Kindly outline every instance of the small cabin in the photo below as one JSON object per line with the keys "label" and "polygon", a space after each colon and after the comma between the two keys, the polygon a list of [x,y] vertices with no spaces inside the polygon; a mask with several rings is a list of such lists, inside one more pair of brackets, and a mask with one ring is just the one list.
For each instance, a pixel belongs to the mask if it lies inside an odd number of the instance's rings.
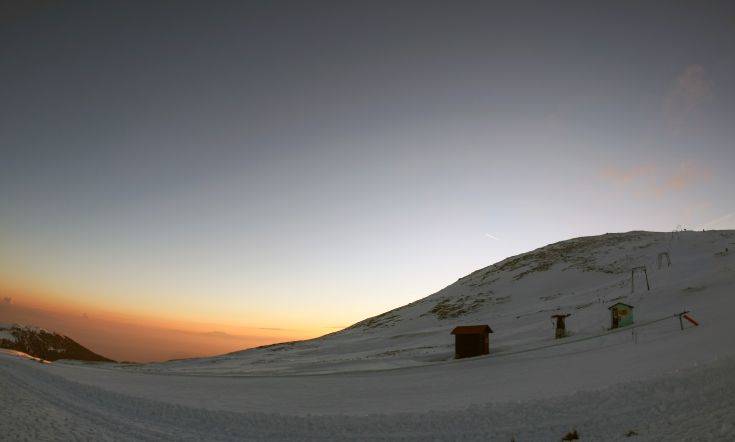
{"label": "small cabin", "polygon": [[564,338],[566,335],[565,323],[565,319],[571,315],[562,313],[560,314],[556,314],[551,316],[555,321],[555,338],[557,339]]}
{"label": "small cabin", "polygon": [[634,324],[633,306],[620,302],[608,307],[611,313],[611,329],[614,329]]}
{"label": "small cabin", "polygon": [[451,333],[455,336],[455,357],[456,359],[489,354],[489,333],[493,333],[492,329],[487,325],[477,325],[473,326],[459,326],[454,328]]}

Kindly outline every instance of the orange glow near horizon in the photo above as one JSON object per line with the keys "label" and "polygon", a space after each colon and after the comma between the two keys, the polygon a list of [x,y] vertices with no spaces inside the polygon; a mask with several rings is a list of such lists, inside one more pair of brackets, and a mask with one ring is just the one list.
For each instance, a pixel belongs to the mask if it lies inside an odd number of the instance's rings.
{"label": "orange glow near horizon", "polygon": [[4,283],[0,288],[4,297],[10,298],[10,302],[4,302],[0,307],[0,323],[18,323],[38,326],[67,335],[96,353],[113,359],[140,362],[162,361],[172,359],[216,355],[272,343],[313,338],[335,331],[338,327],[327,327],[297,328],[288,326],[280,328],[258,323],[241,324],[211,321],[196,321],[181,317],[140,313],[129,311],[112,311],[83,303],[62,295],[36,288],[22,289]]}
{"label": "orange glow near horizon", "polygon": [[5,275],[0,275],[0,294],[11,297],[29,307],[38,308],[73,314],[92,314],[111,320],[155,325],[162,328],[184,328],[188,330],[205,332],[212,331],[213,327],[228,333],[241,333],[256,330],[276,330],[274,323],[287,322],[290,330],[301,336],[313,336],[322,332],[327,333],[337,328],[345,327],[362,318],[358,316],[352,323],[349,319],[343,323],[325,325],[309,321],[298,315],[290,315],[286,312],[280,312],[280,316],[248,315],[245,321],[232,320],[232,314],[216,316],[194,311],[187,311],[176,305],[167,305],[164,312],[160,309],[134,308],[117,301],[116,297],[108,297],[85,288],[68,286],[57,289],[49,289],[50,285],[22,279],[11,280]]}

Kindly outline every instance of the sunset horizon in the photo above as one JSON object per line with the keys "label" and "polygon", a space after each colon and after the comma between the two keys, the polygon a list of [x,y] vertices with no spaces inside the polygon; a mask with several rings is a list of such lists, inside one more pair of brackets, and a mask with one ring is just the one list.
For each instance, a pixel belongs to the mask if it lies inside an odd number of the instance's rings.
{"label": "sunset horizon", "polygon": [[[451,284],[459,278],[512,257],[511,255],[475,268],[466,269],[452,279],[414,299],[378,307],[378,311],[366,312],[347,323],[336,325],[317,324],[313,329],[293,329],[293,323],[254,324],[246,320],[232,323],[199,321],[193,318],[157,316],[152,312],[139,311],[107,310],[85,304],[74,304],[74,296],[52,295],[31,295],[27,290],[0,287],[0,323],[6,322],[43,327],[73,336],[81,343],[115,360],[133,362],[159,362],[177,359],[219,355],[266,345],[317,338],[343,329],[361,321],[426,297]],[[726,225],[733,218],[729,216],[724,219],[711,221],[704,226]],[[670,232],[688,229],[680,225]],[[561,238],[550,243],[560,242],[570,238]],[[529,252],[537,247],[524,251]]]}
{"label": "sunset horizon", "polygon": [[464,440],[735,440],[735,349],[732,345],[735,265],[735,2],[543,1],[393,1],[192,0],[131,2],[3,0],[0,4],[0,392],[0,441],[37,440],[215,440]]}

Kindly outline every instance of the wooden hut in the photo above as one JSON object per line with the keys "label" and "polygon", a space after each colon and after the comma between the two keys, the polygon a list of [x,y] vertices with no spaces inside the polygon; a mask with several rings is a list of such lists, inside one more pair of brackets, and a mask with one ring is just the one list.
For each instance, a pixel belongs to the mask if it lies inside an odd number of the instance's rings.
{"label": "wooden hut", "polygon": [[564,338],[566,336],[565,323],[565,319],[571,315],[569,314],[557,314],[550,316],[557,321],[556,322],[555,335],[556,339]]}
{"label": "wooden hut", "polygon": [[472,357],[487,354],[489,353],[489,333],[493,332],[491,328],[487,325],[477,325],[473,326],[459,326],[454,328],[451,333],[455,336],[455,358],[461,358]]}
{"label": "wooden hut", "polygon": [[630,305],[620,302],[619,302],[607,308],[611,311],[611,329],[615,329],[621,327],[623,327],[634,324],[634,320],[633,311],[634,307]]}

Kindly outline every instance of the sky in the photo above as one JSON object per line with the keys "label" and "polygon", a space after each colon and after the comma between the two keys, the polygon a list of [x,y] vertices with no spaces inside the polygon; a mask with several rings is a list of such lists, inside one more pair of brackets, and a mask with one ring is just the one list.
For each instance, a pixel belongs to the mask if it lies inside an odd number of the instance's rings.
{"label": "sky", "polygon": [[[735,3],[615,2],[603,7],[595,2],[162,2],[10,1],[0,5],[0,296],[0,321],[34,321],[73,331],[119,358],[149,360],[170,358],[173,353],[122,351],[105,342],[130,342],[128,331],[156,329],[175,333],[182,349],[193,332],[226,340],[233,349],[283,340],[315,337],[429,295],[474,270],[521,252],[568,238],[618,231],[735,228]],[[184,356],[222,352],[227,345],[204,340]],[[101,327],[114,335],[97,343]]]}

